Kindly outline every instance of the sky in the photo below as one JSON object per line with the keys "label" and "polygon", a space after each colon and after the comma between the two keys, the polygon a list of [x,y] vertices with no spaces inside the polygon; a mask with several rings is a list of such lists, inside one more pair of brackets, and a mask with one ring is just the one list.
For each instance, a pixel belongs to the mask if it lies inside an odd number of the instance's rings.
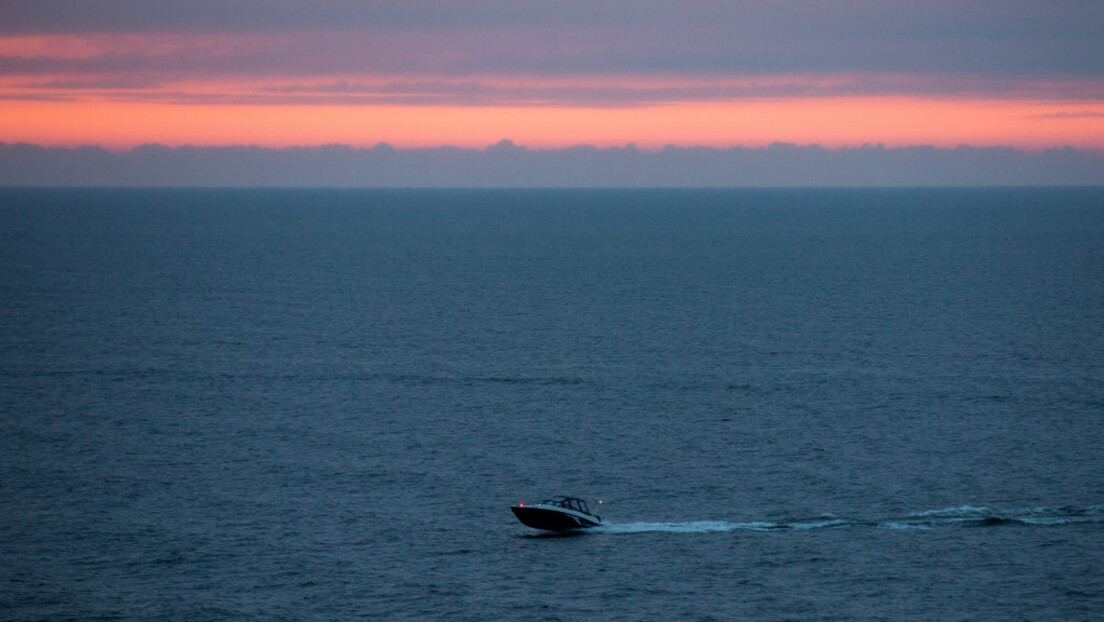
{"label": "sky", "polygon": [[368,149],[383,143],[402,149],[442,147],[482,148],[505,139],[531,149],[561,149],[581,145],[659,150],[666,146],[761,147],[781,143],[837,149],[863,146],[1010,147],[1031,152],[1068,146],[1083,150],[1104,150],[1104,3],[1099,0],[943,0],[737,1],[559,0],[552,2],[401,0],[294,2],[287,0],[104,0],[93,2],[0,0],[0,142],[56,147],[94,145],[121,152],[144,144],[218,146],[251,145],[269,148],[339,144]]}

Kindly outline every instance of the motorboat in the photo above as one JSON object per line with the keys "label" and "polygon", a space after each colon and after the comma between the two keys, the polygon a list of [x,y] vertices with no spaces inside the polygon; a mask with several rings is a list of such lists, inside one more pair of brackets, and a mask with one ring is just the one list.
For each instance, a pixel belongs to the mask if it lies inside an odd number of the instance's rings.
{"label": "motorboat", "polygon": [[536,529],[559,532],[600,526],[603,524],[600,516],[591,512],[586,501],[575,497],[558,496],[551,499],[541,501],[535,504],[529,504],[521,503],[511,506],[512,511],[523,524]]}

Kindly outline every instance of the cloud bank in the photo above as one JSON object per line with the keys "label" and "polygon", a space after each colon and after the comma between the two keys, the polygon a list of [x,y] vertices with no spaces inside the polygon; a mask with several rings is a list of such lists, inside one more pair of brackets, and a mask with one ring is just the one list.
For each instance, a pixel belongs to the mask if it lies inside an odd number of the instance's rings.
{"label": "cloud bank", "polygon": [[[531,2],[508,0],[375,0],[332,0],[308,3],[301,0],[187,0],[167,3],[144,0],[101,0],[96,2],[40,0],[0,3],[0,34],[174,34],[220,33],[234,35],[316,34],[315,44],[344,33],[357,34],[362,44],[349,48],[351,41],[342,41],[339,48],[353,52],[338,55],[302,53],[309,63],[369,63],[374,70],[401,71],[424,69],[449,72],[523,69],[600,72],[693,70],[742,71],[888,71],[1080,74],[1100,75],[1102,58],[1098,41],[1104,19],[1098,0],[976,0],[966,3],[954,0],[839,0],[834,2],[733,0],[690,0],[658,2],[634,0]],[[380,36],[389,37],[386,46],[370,48]],[[357,54],[371,48],[390,52],[379,55]]]}
{"label": "cloud bank", "polygon": [[507,136],[530,145],[556,149],[573,144],[712,145],[786,143],[838,146],[866,143],[1044,147],[1064,144],[1086,149],[1104,149],[1104,11],[1100,0],[878,0],[666,0],[520,2],[510,0],[188,0],[155,3],[148,0],[36,0],[32,2],[0,2],[0,140],[58,146],[97,144],[128,148],[145,143],[284,146],[340,142],[366,148],[382,140],[406,147],[450,144],[473,148]]}
{"label": "cloud bank", "polygon": [[560,149],[530,149],[505,140],[484,149],[455,148],[399,149],[386,144],[364,149],[340,145],[286,148],[238,147],[173,147],[146,145],[122,152],[112,152],[93,145],[71,149],[0,143],[0,186],[242,187],[751,187],[1104,185],[1104,151],[1061,148],[1030,152],[1007,147],[974,147],[940,148],[924,146],[889,148],[877,145],[835,149],[780,143],[754,148],[669,147],[649,152],[632,146],[605,148],[582,146]]}
{"label": "cloud bank", "polygon": [[695,0],[644,3],[638,0],[524,2],[503,0],[375,2],[274,0],[101,1],[40,0],[0,3],[0,98],[98,97],[184,101],[215,97],[235,102],[443,103],[515,105],[526,102],[567,105],[616,106],[683,100],[841,95],[966,97],[1097,101],[1104,96],[1104,51],[1099,42],[1104,20],[1099,0],[975,0],[792,2]]}

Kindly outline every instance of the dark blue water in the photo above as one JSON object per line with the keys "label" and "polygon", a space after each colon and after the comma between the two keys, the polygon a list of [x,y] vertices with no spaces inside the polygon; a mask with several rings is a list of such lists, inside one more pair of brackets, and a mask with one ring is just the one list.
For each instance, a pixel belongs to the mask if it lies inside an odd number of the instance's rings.
{"label": "dark blue water", "polygon": [[[0,619],[55,620],[658,620],[1095,619],[1104,605],[1104,189],[958,189],[954,190],[518,191],[2,190],[0,205]],[[514,520],[507,506],[556,494],[601,498],[608,527],[570,537],[541,537]]]}

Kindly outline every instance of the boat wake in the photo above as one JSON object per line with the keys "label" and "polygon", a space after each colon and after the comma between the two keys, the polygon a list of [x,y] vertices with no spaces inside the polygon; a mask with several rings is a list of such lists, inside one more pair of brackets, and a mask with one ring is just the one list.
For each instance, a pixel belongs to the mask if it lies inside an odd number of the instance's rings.
{"label": "boat wake", "polygon": [[786,521],[729,522],[725,521],[657,522],[614,523],[607,521],[604,526],[588,529],[589,533],[626,534],[657,532],[680,533],[702,533],[740,531],[773,532],[844,528],[870,528],[894,530],[929,530],[938,528],[1005,525],[1052,526],[1086,523],[1104,523],[1104,506],[1092,506],[1085,508],[1063,507],[1053,508],[1045,507],[1017,510],[992,510],[987,507],[966,506],[918,512],[899,517],[871,520],[845,518],[827,514],[812,518]]}

